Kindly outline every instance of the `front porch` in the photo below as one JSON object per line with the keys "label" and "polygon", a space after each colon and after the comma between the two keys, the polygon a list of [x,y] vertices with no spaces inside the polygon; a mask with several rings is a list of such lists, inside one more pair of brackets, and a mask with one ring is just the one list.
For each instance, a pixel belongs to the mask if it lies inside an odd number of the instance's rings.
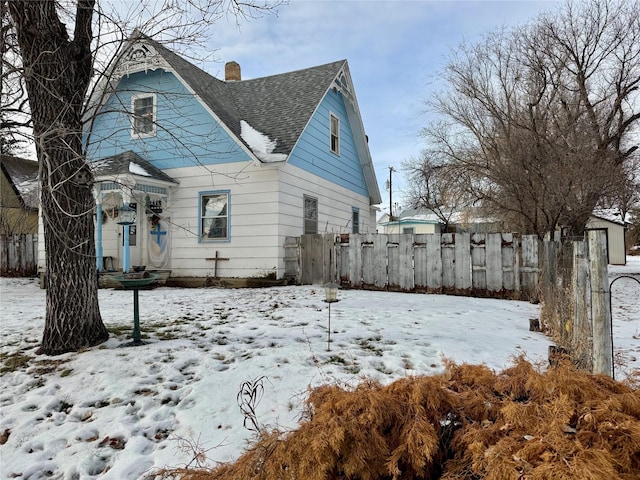
{"label": "front porch", "polygon": [[[148,269],[163,271],[169,269],[171,253],[171,227],[169,208],[170,189],[178,183],[135,153],[130,151],[94,162],[92,166],[95,175],[96,223],[95,237],[96,247],[96,265],[99,272],[106,274],[118,271],[127,273],[136,265],[144,265]],[[132,218],[123,219],[124,214]]]}

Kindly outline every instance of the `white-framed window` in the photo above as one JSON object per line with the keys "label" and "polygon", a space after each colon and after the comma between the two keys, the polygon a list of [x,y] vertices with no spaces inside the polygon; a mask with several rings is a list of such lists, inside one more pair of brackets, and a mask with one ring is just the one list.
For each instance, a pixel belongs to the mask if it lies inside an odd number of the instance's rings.
{"label": "white-framed window", "polygon": [[352,207],[352,229],[351,233],[356,234],[360,233],[359,230],[359,223],[360,219],[359,218],[359,209],[354,207],[353,209]]}
{"label": "white-framed window", "polygon": [[318,202],[317,198],[311,197],[304,194],[304,234],[318,234]]}
{"label": "white-framed window", "polygon": [[330,112],[330,149],[333,154],[340,155],[340,122],[339,117]]}
{"label": "white-framed window", "polygon": [[201,192],[199,200],[199,237],[202,242],[226,240],[230,239],[229,224],[229,192]]}
{"label": "white-framed window", "polygon": [[132,119],[131,117],[132,128],[131,135],[135,138],[155,136],[156,132],[156,94],[137,94],[132,96],[131,105]]}

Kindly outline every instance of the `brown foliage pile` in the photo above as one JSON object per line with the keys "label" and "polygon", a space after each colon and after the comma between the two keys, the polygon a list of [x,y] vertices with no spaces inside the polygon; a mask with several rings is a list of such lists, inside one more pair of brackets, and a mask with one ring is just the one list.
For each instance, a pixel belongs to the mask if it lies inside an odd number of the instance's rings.
{"label": "brown foliage pile", "polygon": [[401,379],[387,386],[368,381],[349,391],[335,386],[322,386],[311,391],[307,402],[308,416],[294,432],[263,432],[251,448],[234,463],[222,465],[212,470],[177,470],[170,473],[186,480],[319,480],[342,479],[365,480],[383,479],[510,480],[595,480],[640,479],[640,392],[607,377],[577,371],[567,363],[542,373],[523,359],[518,359],[512,367],[498,374],[483,366],[449,364],[442,375]]}

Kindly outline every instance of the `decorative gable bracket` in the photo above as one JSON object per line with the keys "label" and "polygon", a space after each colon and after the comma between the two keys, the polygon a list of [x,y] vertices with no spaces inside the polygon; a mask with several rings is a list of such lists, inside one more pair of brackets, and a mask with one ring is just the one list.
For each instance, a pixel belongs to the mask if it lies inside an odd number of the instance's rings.
{"label": "decorative gable bracket", "polygon": [[357,103],[348,71],[342,68],[334,80],[333,85],[334,89],[342,94],[345,100],[347,100],[357,111]]}
{"label": "decorative gable bracket", "polygon": [[158,69],[171,70],[169,63],[159,54],[153,46],[138,40],[129,45],[122,55],[114,72],[114,77],[117,78],[139,72],[145,72]]}

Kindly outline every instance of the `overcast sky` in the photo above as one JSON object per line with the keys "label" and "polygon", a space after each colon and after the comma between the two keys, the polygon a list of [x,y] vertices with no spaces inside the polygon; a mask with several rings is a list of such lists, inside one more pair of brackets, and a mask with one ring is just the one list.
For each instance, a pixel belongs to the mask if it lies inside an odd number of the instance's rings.
{"label": "overcast sky", "polygon": [[401,162],[418,156],[421,149],[420,131],[427,123],[425,101],[436,88],[437,74],[450,50],[464,40],[472,41],[482,34],[505,25],[514,26],[535,18],[541,11],[557,8],[557,3],[550,0],[536,1],[505,0],[501,1],[475,0],[434,1],[430,0],[380,1],[291,0],[289,4],[278,9],[277,15],[269,15],[236,25],[234,19],[219,22],[212,28],[210,47],[216,49],[215,62],[206,63],[203,68],[218,78],[224,78],[224,62],[234,60],[241,65],[243,80],[300,69],[344,59],[348,61],[382,196],[384,209],[388,207],[389,195],[385,187],[391,165],[397,170],[393,177],[393,203],[401,202],[404,173],[399,170]]}

